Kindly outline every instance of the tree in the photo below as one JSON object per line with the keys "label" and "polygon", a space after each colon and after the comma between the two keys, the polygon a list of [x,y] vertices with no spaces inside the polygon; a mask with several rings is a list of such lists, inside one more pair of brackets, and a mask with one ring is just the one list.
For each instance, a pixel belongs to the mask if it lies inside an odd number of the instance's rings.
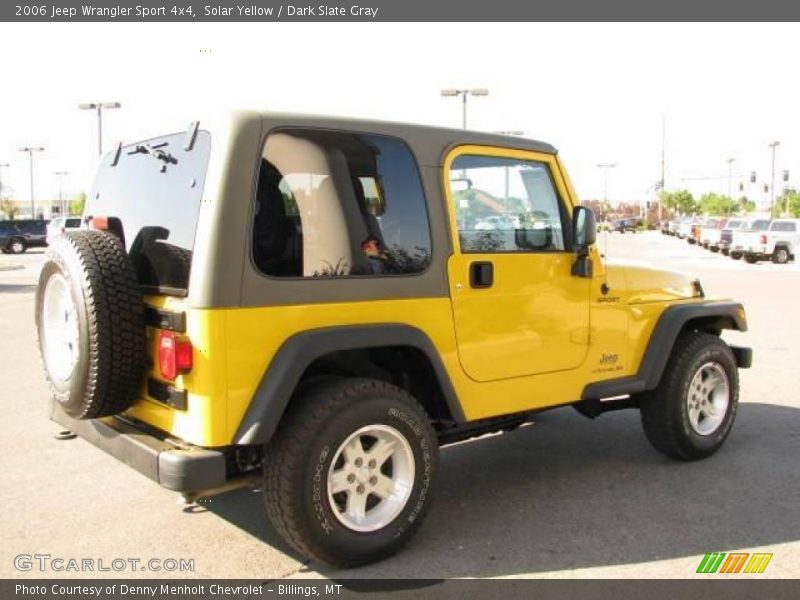
{"label": "tree", "polygon": [[674,192],[662,191],[659,198],[662,203],[663,207],[672,212],[677,212],[682,215],[692,214],[697,212],[697,204],[691,193],[687,190],[679,190]]}
{"label": "tree", "polygon": [[606,221],[609,214],[613,211],[611,205],[607,201],[595,200],[583,200],[581,204],[591,209],[595,214],[597,221]]}
{"label": "tree", "polygon": [[5,215],[8,220],[13,220],[18,213],[19,212],[19,208],[17,204],[9,199],[5,198],[0,204],[0,209]]}
{"label": "tree", "polygon": [[698,204],[700,212],[708,215],[723,216],[729,216],[738,211],[740,207],[739,203],[727,196],[714,193],[707,193],[702,196]]}
{"label": "tree", "polygon": [[739,210],[742,212],[749,213],[755,211],[756,205],[754,201],[749,200],[746,196],[743,196],[738,199]]}
{"label": "tree", "polygon": [[791,190],[786,193],[782,199],[783,204],[787,207],[787,211],[790,216],[794,218],[800,218],[800,192],[793,190]]}
{"label": "tree", "polygon": [[84,211],[87,196],[84,192],[80,192],[69,204],[69,214],[74,215],[82,215]]}

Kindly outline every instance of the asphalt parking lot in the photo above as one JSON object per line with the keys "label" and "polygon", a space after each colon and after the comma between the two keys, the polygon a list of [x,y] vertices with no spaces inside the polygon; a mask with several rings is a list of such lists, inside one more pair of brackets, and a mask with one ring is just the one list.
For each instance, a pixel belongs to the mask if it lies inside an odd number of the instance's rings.
{"label": "asphalt parking lot", "polygon": [[[3,509],[0,513],[0,577],[43,576],[172,576],[233,578],[386,577],[448,578],[453,577],[692,577],[704,553],[715,551],[761,551],[775,554],[763,577],[800,577],[800,403],[797,398],[800,357],[800,265],[748,265],[656,233],[601,236],[600,244],[610,258],[636,258],[699,275],[708,296],[734,297],[746,305],[751,332],[724,337],[755,348],[754,369],[742,372],[741,404],[736,425],[726,446],[709,460],[688,464],[672,462],[654,451],[643,437],[637,411],[609,413],[591,422],[568,408],[545,413],[530,427],[444,448],[434,507],[421,531],[404,552],[387,561],[354,571],[334,571],[314,562],[306,564],[285,547],[266,520],[256,491],[237,491],[207,500],[186,511],[175,502],[177,497],[79,439],[65,442],[53,438],[60,429],[46,418],[46,391],[40,371],[33,324],[33,288],[43,255],[39,250],[20,256],[0,255],[0,395],[3,405],[0,444],[4,476]],[[193,572],[21,572],[14,568],[14,556],[35,553],[67,558],[194,559]]]}

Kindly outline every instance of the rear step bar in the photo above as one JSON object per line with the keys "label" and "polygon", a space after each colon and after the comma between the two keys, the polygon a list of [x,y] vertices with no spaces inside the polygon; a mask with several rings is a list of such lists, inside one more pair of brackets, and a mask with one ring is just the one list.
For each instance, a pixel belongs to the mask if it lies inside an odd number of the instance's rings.
{"label": "rear step bar", "polygon": [[230,489],[231,482],[226,482],[226,457],[222,452],[198,447],[181,448],[115,417],[86,420],[77,420],[68,416],[56,401],[51,401],[51,420],[72,432],[156,482],[167,489],[184,493],[184,497],[205,495],[216,488]]}

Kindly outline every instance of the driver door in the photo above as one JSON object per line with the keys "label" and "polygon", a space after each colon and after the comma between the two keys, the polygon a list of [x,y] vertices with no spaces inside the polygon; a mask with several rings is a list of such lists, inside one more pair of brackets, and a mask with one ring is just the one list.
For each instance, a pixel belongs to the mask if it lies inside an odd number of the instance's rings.
{"label": "driver door", "polygon": [[589,279],[572,276],[570,270],[575,258],[570,241],[571,206],[568,193],[554,156],[533,152],[478,146],[462,146],[451,152],[445,163],[445,177],[455,253],[449,260],[448,273],[460,363],[469,377],[482,382],[574,369],[585,360],[589,340]]}

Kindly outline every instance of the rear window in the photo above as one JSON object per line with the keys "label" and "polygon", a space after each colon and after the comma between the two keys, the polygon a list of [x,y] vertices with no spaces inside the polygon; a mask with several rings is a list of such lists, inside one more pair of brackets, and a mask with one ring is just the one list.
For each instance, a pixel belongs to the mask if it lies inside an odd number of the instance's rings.
{"label": "rear window", "polygon": [[793,232],[797,231],[795,222],[774,222],[770,229],[771,231],[788,232]]}
{"label": "rear window", "polygon": [[185,132],[159,137],[122,147],[115,165],[115,151],[104,156],[93,188],[88,198],[85,213],[86,217],[99,216],[109,217],[109,228],[121,234],[136,270],[139,282],[146,292],[184,296],[188,288],[190,268],[200,205],[210,151],[210,134],[206,131],[198,131],[193,145],[188,149],[189,135]]}

